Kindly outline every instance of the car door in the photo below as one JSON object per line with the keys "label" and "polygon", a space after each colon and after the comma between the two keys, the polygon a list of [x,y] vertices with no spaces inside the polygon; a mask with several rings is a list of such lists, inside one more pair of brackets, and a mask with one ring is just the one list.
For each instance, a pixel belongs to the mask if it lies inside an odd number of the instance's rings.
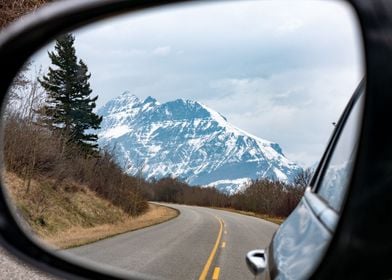
{"label": "car door", "polygon": [[302,279],[310,277],[312,273],[323,260],[323,255],[329,244],[332,237],[345,201],[357,148],[359,126],[363,104],[365,84],[363,80],[353,95],[335,129],[322,159],[304,196],[297,207],[276,233],[268,250],[266,259],[268,266],[268,276],[272,279]]}

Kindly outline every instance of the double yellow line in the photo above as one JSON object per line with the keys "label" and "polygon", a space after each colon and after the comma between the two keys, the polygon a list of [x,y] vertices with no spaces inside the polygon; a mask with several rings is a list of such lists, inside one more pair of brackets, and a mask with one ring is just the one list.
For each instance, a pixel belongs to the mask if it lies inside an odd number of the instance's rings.
{"label": "double yellow line", "polygon": [[[199,280],[205,280],[207,276],[208,272],[213,261],[218,248],[222,237],[223,229],[223,220],[215,216],[215,218],[219,221],[220,225],[219,233],[214,246],[207,261],[199,278]],[[216,274],[215,270],[214,273],[215,274]],[[217,273],[219,274],[219,270]]]}

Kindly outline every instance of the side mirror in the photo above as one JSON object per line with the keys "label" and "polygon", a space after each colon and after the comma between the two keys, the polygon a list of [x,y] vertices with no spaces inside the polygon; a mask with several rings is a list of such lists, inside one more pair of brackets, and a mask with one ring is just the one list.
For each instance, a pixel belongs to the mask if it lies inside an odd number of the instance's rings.
{"label": "side mirror", "polygon": [[[44,9],[0,34],[0,61],[2,61],[0,91],[0,104],[20,104],[18,97],[14,103],[4,98],[18,72],[27,61],[35,61],[38,70],[53,56],[53,61],[67,61],[57,73],[38,75],[32,78],[30,95],[18,107],[15,126],[6,126],[5,117],[13,114],[3,114],[0,127],[8,128],[0,136],[0,142],[11,144],[0,150],[0,166],[15,172],[6,178],[4,175],[0,187],[0,244],[35,266],[73,280],[76,276],[90,279],[131,279],[167,277],[168,279],[185,279],[201,273],[200,279],[209,276],[212,263],[220,266],[213,270],[213,279],[245,279],[247,269],[243,261],[243,251],[236,246],[224,245],[232,239],[230,234],[255,234],[267,227],[268,236],[272,236],[278,225],[261,223],[254,230],[234,230],[238,224],[235,219],[227,219],[224,241],[216,242],[207,260],[207,256],[215,239],[216,228],[211,226],[211,215],[206,215],[206,226],[191,226],[198,231],[191,235],[182,223],[176,230],[171,222],[164,224],[159,218],[159,228],[170,227],[165,236],[152,226],[147,228],[144,222],[138,224],[144,227],[142,234],[129,225],[127,221],[142,221],[139,214],[147,209],[148,200],[195,204],[195,198],[210,206],[211,200],[228,207],[240,200],[233,196],[232,202],[226,203],[234,190],[247,187],[248,177],[257,181],[263,173],[280,182],[275,186],[282,193],[282,198],[271,188],[262,184],[250,188],[245,198],[252,198],[257,208],[254,211],[285,215],[293,209],[301,197],[303,188],[286,188],[282,181],[287,177],[288,183],[298,165],[287,161],[280,146],[269,141],[254,140],[244,141],[253,137],[226,124],[227,118],[200,105],[197,107],[180,99],[171,110],[178,114],[177,121],[173,122],[173,114],[150,96],[160,93],[163,100],[173,94],[194,94],[199,99],[213,99],[211,109],[226,103],[234,116],[245,116],[243,124],[249,124],[249,112],[252,112],[256,121],[263,109],[277,107],[266,120],[284,117],[294,125],[284,125],[284,135],[289,135],[287,127],[295,128],[293,135],[298,135],[298,118],[292,100],[298,101],[299,110],[307,105],[316,111],[312,114],[308,110],[302,115],[308,130],[309,113],[314,120],[319,115],[308,95],[319,91],[300,85],[294,88],[286,75],[292,75],[294,81],[300,76],[312,86],[317,84],[308,74],[319,68],[319,65],[312,65],[300,75],[298,70],[303,62],[306,66],[311,60],[321,64],[325,57],[338,58],[335,64],[341,70],[340,58],[331,50],[331,56],[325,54],[325,44],[319,44],[320,50],[308,51],[308,42],[323,42],[322,24],[332,30],[331,35],[336,33],[329,22],[313,21],[314,16],[301,6],[290,12],[285,9],[273,9],[273,11],[285,10],[283,15],[276,18],[279,25],[259,14],[271,15],[264,7],[259,10],[244,5],[242,17],[238,5],[247,1],[238,1],[225,12],[217,6],[209,13],[211,22],[208,22],[205,10],[198,4],[193,7],[198,9],[194,15],[182,14],[182,20],[143,13],[146,8],[169,7],[169,3],[191,2],[183,0],[145,1],[146,0],[60,1]],[[129,139],[147,139],[144,148],[157,164],[164,164],[164,155],[176,155],[180,163],[168,156],[168,162],[174,166],[173,169],[147,164],[134,143],[124,150],[134,152],[117,160],[103,153],[85,153],[86,146],[94,150],[98,134],[89,133],[100,125],[92,112],[96,105],[95,91],[90,99],[88,62],[100,96],[111,100],[113,93],[131,87],[132,92],[142,92],[144,100],[135,107],[131,96],[123,95],[123,102],[112,102],[112,104],[125,105],[117,110],[102,110],[102,121],[107,118],[106,132],[101,134],[103,150],[110,140],[114,151],[120,137],[128,143]],[[246,255],[246,264],[256,278],[269,278],[267,265],[275,263],[270,259],[268,262],[265,249],[251,251]],[[183,142],[168,141],[176,152],[185,142],[190,152],[197,152],[197,157],[164,150],[168,145],[155,145],[149,137],[155,134],[157,119],[162,123],[160,127],[169,122],[174,123],[170,133],[161,133],[162,137],[156,137],[156,144],[164,138],[168,139],[167,134]],[[85,63],[76,59],[76,51],[72,47],[74,39],[71,36],[63,36],[59,44],[67,55],[60,57],[52,51],[53,39],[66,32],[81,32],[80,37],[90,33],[85,41],[77,39],[78,47],[84,48],[81,53]],[[150,127],[151,131],[124,137],[125,133],[137,131],[130,126],[138,124],[136,121],[130,124],[116,122],[115,127],[111,120],[136,119],[132,114],[135,108],[151,113],[148,117],[140,115],[140,120],[155,120],[149,124],[143,123],[140,128]],[[125,17],[111,22],[117,26],[106,23],[92,29],[75,30],[79,27],[125,12],[144,11],[132,16],[137,22],[124,25]],[[56,120],[47,118],[62,116],[61,108],[54,114],[51,95],[64,99],[62,92],[71,88],[65,102],[59,103],[67,107],[72,121],[64,122],[66,126]],[[172,188],[172,170],[179,170],[178,178],[194,178],[198,174],[206,174],[206,180],[195,181],[191,183],[204,185],[196,189],[201,194],[185,189],[186,185],[178,180],[178,188]],[[252,243],[242,242],[239,246],[266,248],[270,239],[262,240],[247,236],[235,240],[252,240]],[[164,170],[169,183],[165,183],[165,192],[161,188],[153,195],[152,185],[160,178],[155,171]],[[211,128],[218,127],[227,137],[215,137],[202,153],[199,143],[204,143],[206,137],[211,138]],[[179,124],[190,116],[192,134],[181,128],[184,137],[179,137]],[[216,160],[218,153],[211,148],[221,151],[222,158],[227,164],[218,170],[206,154],[221,164],[221,160]],[[136,247],[124,243],[124,232],[133,230],[141,239],[127,236]],[[23,231],[18,219],[36,229],[33,233]],[[202,172],[189,160],[194,159],[201,168],[212,165],[215,170]],[[183,211],[180,223],[194,222],[192,216]],[[229,193],[222,194],[211,188],[213,182]],[[283,160],[276,168],[266,163],[267,156],[275,162]],[[167,10],[177,13],[190,7],[184,5],[180,10],[176,5]],[[61,77],[61,82],[43,81],[43,77]],[[240,268],[225,262],[227,256],[238,262]],[[220,226],[218,240],[222,237],[223,221],[213,221]],[[245,143],[234,153],[232,143]],[[236,165],[228,156],[243,161],[243,165]],[[116,234],[107,230],[126,224],[126,229],[118,227]],[[189,244],[198,250],[189,256]],[[92,242],[106,242],[105,247],[95,246]],[[300,11],[304,11],[305,20],[299,22]],[[351,94],[351,90],[326,90]],[[215,199],[204,199],[203,190]],[[270,83],[277,83],[277,91],[271,90]],[[134,172],[133,177],[122,177],[126,172]],[[183,165],[191,171],[187,173],[177,166]],[[248,199],[241,199],[241,204],[251,205]],[[265,207],[256,201],[265,197]],[[20,135],[25,140],[26,146],[17,140]],[[194,131],[200,128],[199,139],[196,139]],[[185,239],[196,235],[197,242]],[[332,47],[337,40],[327,38]],[[133,34],[120,34],[120,28]],[[339,77],[333,69],[330,77]],[[271,199],[259,191],[271,193]],[[77,235],[87,237],[82,243]],[[29,134],[23,125],[29,123]],[[275,209],[269,206],[279,200]],[[65,219],[59,213],[70,213]],[[109,166],[119,167],[115,173]],[[267,129],[255,128],[254,131],[267,131]],[[60,84],[72,79],[72,84]],[[287,14],[294,17],[286,22]],[[148,229],[155,237],[145,234]],[[330,12],[323,18],[330,20]],[[42,95],[35,89],[42,87]],[[328,100],[335,103],[335,99],[328,96]],[[165,112],[167,119],[159,119]],[[89,202],[97,202],[88,209]],[[290,40],[285,45],[283,36]],[[168,247],[173,247],[169,258]],[[304,50],[295,50],[303,44]],[[143,172],[148,166],[152,172]],[[183,246],[178,237],[184,237]],[[323,81],[326,73],[319,74]],[[117,238],[112,244],[109,237]],[[146,17],[150,22],[139,21]],[[108,64],[100,66],[99,60]],[[109,116],[112,111],[120,114]],[[323,97],[322,110],[326,105]],[[71,125],[79,128],[72,131]],[[249,149],[248,142],[255,146]],[[316,55],[314,60],[308,54]],[[227,23],[236,24],[231,28]],[[109,184],[108,177],[114,178]],[[258,12],[250,16],[250,11]],[[289,169],[294,171],[282,174]],[[283,69],[282,66],[295,68]],[[294,37],[298,44],[293,44]],[[43,69],[50,69],[48,64]],[[283,98],[290,97],[287,102]]]}
{"label": "side mirror", "polygon": [[267,260],[265,252],[265,250],[261,249],[256,249],[258,250],[253,250],[247,253],[246,258],[246,262],[249,269],[256,277],[261,276],[263,275],[265,270],[267,266]]}

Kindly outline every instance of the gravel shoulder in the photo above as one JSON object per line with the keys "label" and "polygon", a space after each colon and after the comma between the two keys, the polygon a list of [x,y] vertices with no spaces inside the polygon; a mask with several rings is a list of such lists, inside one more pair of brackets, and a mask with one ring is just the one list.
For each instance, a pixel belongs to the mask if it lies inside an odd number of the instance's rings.
{"label": "gravel shoulder", "polygon": [[21,280],[54,280],[61,279],[56,277],[49,275],[18,260],[13,256],[8,253],[4,248],[0,247],[0,280],[12,280],[16,279]]}

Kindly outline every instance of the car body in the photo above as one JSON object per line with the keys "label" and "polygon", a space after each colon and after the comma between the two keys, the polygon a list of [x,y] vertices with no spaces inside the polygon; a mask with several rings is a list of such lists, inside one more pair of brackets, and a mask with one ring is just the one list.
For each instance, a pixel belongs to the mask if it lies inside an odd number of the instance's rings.
{"label": "car body", "polygon": [[[301,202],[296,209],[276,233],[270,246],[265,253],[261,251],[254,252],[250,257],[263,257],[265,262],[257,263],[262,266],[266,263],[269,270],[263,275],[275,279],[300,279],[304,278],[323,279],[387,279],[392,277],[390,262],[392,258],[392,157],[392,135],[389,131],[392,103],[392,3],[387,0],[350,0],[357,13],[362,30],[366,65],[366,79],[359,86],[336,127],[326,151],[318,166],[309,188]],[[185,1],[140,1],[114,0],[112,1],[68,1],[60,2],[12,26],[4,32],[0,41],[0,61],[2,62],[0,88],[3,103],[4,96],[17,73],[27,59],[38,49],[59,34],[98,20],[122,13]],[[72,260],[61,257],[32,241],[18,225],[3,192],[0,192],[0,241],[3,246],[22,259],[40,268],[65,278],[114,279],[132,278],[132,276],[115,273],[109,270],[92,268],[88,263],[77,263]],[[356,128],[355,135],[348,133],[353,141],[353,153],[349,153],[350,166],[345,176],[340,190],[334,202],[323,195],[323,180],[328,178],[328,168],[333,156],[340,153],[337,147],[351,116],[356,115],[354,122]],[[257,272],[254,261],[250,263],[251,269]],[[360,109],[355,110],[357,104]]]}
{"label": "car body", "polygon": [[[363,80],[353,95],[335,128],[324,156],[317,169],[298,206],[276,232],[269,248],[265,251],[255,251],[247,256],[247,264],[252,271],[261,278],[274,279],[303,279],[309,277],[316,266],[317,267],[333,236],[338,221],[342,206],[347,197],[348,183],[355,160],[362,111],[365,91],[365,81]],[[263,260],[259,268],[255,262]]]}

